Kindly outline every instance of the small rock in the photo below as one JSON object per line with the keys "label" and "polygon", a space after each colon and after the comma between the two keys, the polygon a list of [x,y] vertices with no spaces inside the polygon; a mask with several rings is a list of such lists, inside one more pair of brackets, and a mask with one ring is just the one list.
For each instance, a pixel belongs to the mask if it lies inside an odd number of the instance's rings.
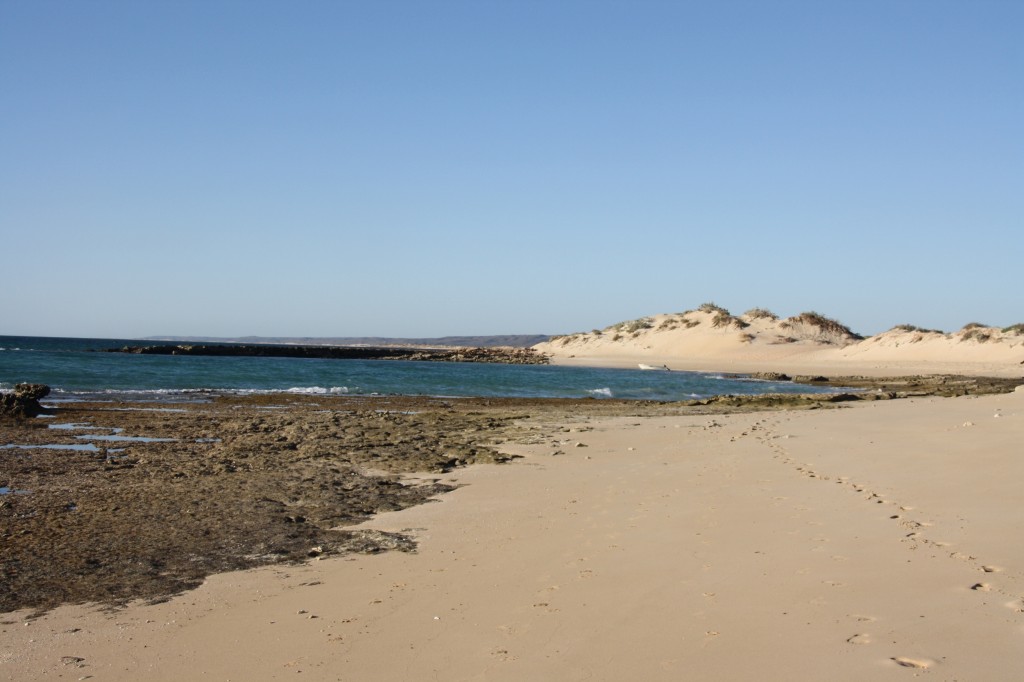
{"label": "small rock", "polygon": [[46,397],[50,392],[50,387],[46,385],[42,384],[18,383],[14,389],[14,394],[19,397],[35,399],[37,400]]}
{"label": "small rock", "polygon": [[791,381],[791,377],[781,372],[757,372],[750,374],[750,378],[772,381]]}
{"label": "small rock", "polygon": [[16,417],[34,417],[43,413],[43,409],[39,403],[39,399],[49,394],[51,388],[42,384],[33,384],[21,383],[16,385],[13,392],[0,394],[0,414]]}

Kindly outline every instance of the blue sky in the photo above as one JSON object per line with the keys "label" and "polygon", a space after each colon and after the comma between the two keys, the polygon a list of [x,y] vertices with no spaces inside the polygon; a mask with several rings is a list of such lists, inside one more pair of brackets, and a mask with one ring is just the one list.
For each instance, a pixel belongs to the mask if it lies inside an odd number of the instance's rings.
{"label": "blue sky", "polygon": [[1024,321],[1021,269],[1024,238],[1024,3],[1011,1],[703,2],[508,1],[258,2],[65,2],[0,0],[0,245],[5,283],[0,303],[0,334],[130,337],[162,334],[307,336],[565,333],[713,301],[738,313],[757,305],[785,316],[814,309],[869,335],[901,323],[952,330],[973,321],[1002,326]]}

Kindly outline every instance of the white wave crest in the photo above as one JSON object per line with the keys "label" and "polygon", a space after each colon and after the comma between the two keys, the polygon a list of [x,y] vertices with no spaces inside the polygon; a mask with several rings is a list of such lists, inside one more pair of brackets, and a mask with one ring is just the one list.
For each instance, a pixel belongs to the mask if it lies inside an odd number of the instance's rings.
{"label": "white wave crest", "polygon": [[322,395],[332,394],[330,395],[349,394],[349,388],[344,386],[327,388],[318,386],[312,386],[308,387],[291,387],[284,392],[295,394]]}
{"label": "white wave crest", "polygon": [[610,388],[604,387],[605,388],[600,388],[588,390],[586,392],[591,395],[605,397],[610,398],[614,396]]}

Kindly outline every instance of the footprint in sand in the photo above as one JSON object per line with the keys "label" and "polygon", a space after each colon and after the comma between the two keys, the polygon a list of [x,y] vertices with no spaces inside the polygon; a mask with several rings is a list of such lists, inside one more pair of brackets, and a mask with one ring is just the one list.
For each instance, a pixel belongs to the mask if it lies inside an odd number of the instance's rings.
{"label": "footprint in sand", "polygon": [[891,660],[901,667],[920,669],[929,669],[935,662],[925,659],[915,659],[904,657],[892,657]]}
{"label": "footprint in sand", "polygon": [[518,656],[510,653],[507,649],[501,648],[496,648],[491,650],[491,655],[496,658],[504,662],[507,661],[513,661],[518,659]]}
{"label": "footprint in sand", "polygon": [[876,618],[871,616],[856,614],[851,614],[849,617],[859,622],[872,622],[876,621]]}
{"label": "footprint in sand", "polygon": [[859,633],[853,635],[845,640],[848,644],[863,645],[870,644],[872,640],[869,634],[863,633]]}
{"label": "footprint in sand", "polygon": [[992,587],[988,584],[979,582],[972,585],[970,589],[974,591],[986,592],[991,591]]}

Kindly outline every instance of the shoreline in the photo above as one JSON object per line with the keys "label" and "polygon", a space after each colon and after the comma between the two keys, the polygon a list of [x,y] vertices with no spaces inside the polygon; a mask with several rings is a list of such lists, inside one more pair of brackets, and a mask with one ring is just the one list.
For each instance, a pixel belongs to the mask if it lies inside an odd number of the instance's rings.
{"label": "shoreline", "polygon": [[[90,600],[118,605],[137,598],[159,600],[193,588],[214,573],[332,555],[415,548],[407,537],[368,537],[347,528],[383,512],[417,505],[450,490],[437,476],[475,463],[507,463],[500,447],[530,437],[537,425],[620,416],[646,417],[833,409],[854,403],[900,400],[913,397],[981,395],[1013,391],[1017,381],[993,378],[920,376],[886,378],[806,376],[794,380],[827,392],[724,395],[673,402],[608,399],[448,398],[413,396],[346,396],[279,393],[244,396],[219,395],[202,402],[164,403],[67,401],[43,410],[45,419],[0,419],[0,489],[0,535],[8,545],[0,564],[0,609],[47,608]],[[406,477],[435,475],[410,486]]]}
{"label": "shoreline", "polygon": [[778,372],[793,375],[821,374],[826,375],[861,376],[876,378],[913,375],[927,376],[949,375],[1019,379],[1024,383],[1024,364],[999,362],[947,361],[883,361],[837,360],[831,357],[819,359],[810,354],[797,353],[790,357],[775,357],[768,359],[722,357],[694,359],[662,354],[617,353],[613,354],[580,356],[566,355],[552,355],[548,363],[554,366],[635,369],[642,365],[665,366],[674,371],[684,371],[747,374],[766,372]]}
{"label": "shoreline", "polygon": [[[1024,433],[1024,391],[994,395],[817,404],[812,410],[759,410],[755,404],[681,406],[608,401],[472,401],[443,410],[478,414],[465,424],[467,447],[503,439],[496,452],[512,459],[500,466],[452,463],[447,472],[402,474],[404,484],[455,487],[429,503],[380,514],[343,530],[373,538],[410,537],[416,553],[336,554],[211,575],[196,590],[104,611],[96,605],[60,606],[36,617],[24,610],[4,613],[0,633],[5,643],[0,669],[19,680],[50,679],[61,673],[109,679],[171,679],[199,675],[266,680],[302,673],[317,680],[442,676],[447,679],[677,679],[684,673],[704,679],[903,679],[907,674],[935,672],[944,678],[1006,679],[1024,671],[1017,652],[1024,632],[1024,557],[1014,542],[1024,524],[1013,502],[1021,465],[1013,447]],[[268,428],[266,438],[302,432],[304,444],[317,429],[294,416],[344,412],[343,399],[291,398],[291,410],[272,409],[281,397],[225,401],[219,424]],[[184,431],[172,413],[116,413],[154,436]],[[383,420],[393,441],[397,423],[425,401],[393,398]],[[371,420],[383,402],[361,399]]]}

